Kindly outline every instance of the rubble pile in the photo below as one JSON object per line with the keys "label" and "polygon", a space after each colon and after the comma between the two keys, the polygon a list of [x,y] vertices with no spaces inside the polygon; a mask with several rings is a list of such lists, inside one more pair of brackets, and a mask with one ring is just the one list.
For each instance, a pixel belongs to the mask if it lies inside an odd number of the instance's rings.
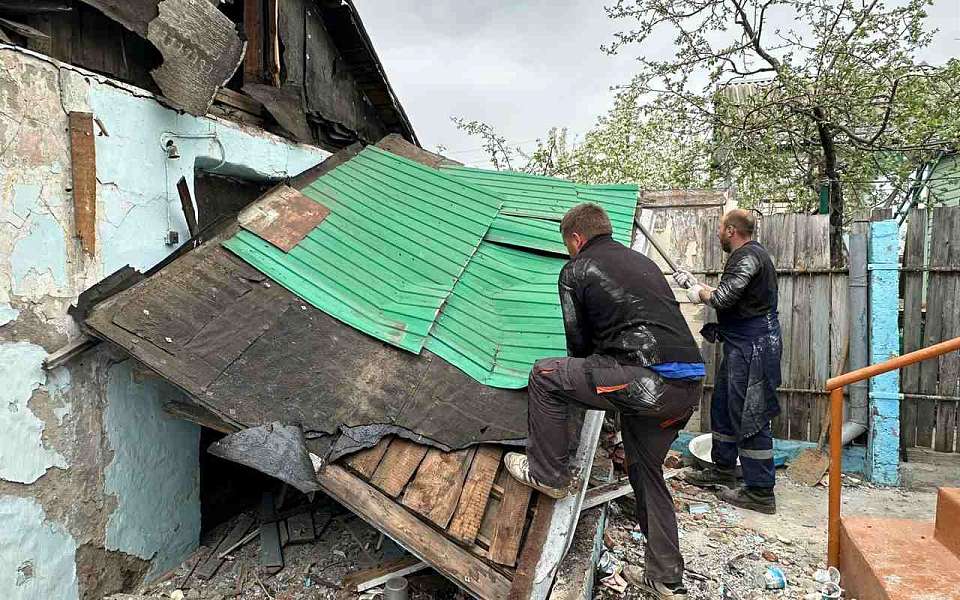
{"label": "rubble pile", "polygon": [[[748,600],[773,597],[805,599],[822,597],[826,534],[814,526],[801,524],[806,535],[798,536],[794,527],[790,534],[759,530],[744,525],[742,512],[718,501],[714,493],[685,483],[678,478],[670,481],[677,512],[680,541],[686,564],[685,580],[691,600]],[[613,508],[604,536],[606,556],[601,556],[599,580],[595,597],[599,599],[641,599],[646,597],[635,584],[643,575],[643,536],[635,525],[631,498]],[[620,566],[620,578],[610,578],[611,565]],[[796,485],[781,478],[777,487]]]}
{"label": "rubble pile", "polygon": [[[239,515],[215,528],[205,535],[201,546],[174,571],[135,594],[120,594],[107,598],[114,600],[330,600],[380,597],[383,587],[373,588],[362,594],[344,588],[344,581],[348,576],[409,555],[400,547],[341,506],[326,499],[322,505],[312,507],[316,538],[308,543],[291,543],[287,534],[283,534],[283,567],[274,573],[261,566],[261,546],[257,535],[229,553],[211,578],[205,579],[197,577],[198,566],[204,563],[234,524],[243,519],[255,516],[256,511]],[[466,597],[453,585],[428,568],[409,577],[409,600],[458,600]]]}

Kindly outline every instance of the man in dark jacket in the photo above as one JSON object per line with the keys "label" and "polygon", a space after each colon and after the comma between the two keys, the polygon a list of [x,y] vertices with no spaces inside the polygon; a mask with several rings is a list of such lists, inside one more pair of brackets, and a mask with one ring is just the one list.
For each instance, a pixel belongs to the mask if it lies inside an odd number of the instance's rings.
{"label": "man in dark jacket", "polygon": [[[775,392],[780,383],[780,366],[782,342],[777,310],[778,306],[777,274],[772,260],[764,247],[752,239],[756,223],[752,212],[739,209],[728,212],[721,221],[717,235],[723,251],[730,254],[717,287],[713,288],[699,283],[687,272],[679,271],[673,276],[680,285],[686,287],[689,299],[696,303],[708,303],[717,311],[717,323],[705,326],[702,332],[706,340],[722,342],[722,357],[717,372],[711,407],[712,441],[712,460],[715,466],[687,476],[688,482],[707,487],[721,487],[719,498],[735,506],[770,514],[776,513],[773,443],[770,420],[781,411]],[[736,488],[735,468],[739,456],[745,485]]]}
{"label": "man in dark jacket", "polygon": [[568,494],[570,474],[568,470],[568,422],[571,406],[620,412],[629,478],[637,501],[637,521],[646,539],[644,589],[658,599],[686,598],[682,580],[684,565],[679,546],[673,501],[662,475],[662,465],[669,448],[698,405],[700,382],[705,372],[702,358],[671,289],[658,267],[648,258],[612,240],[610,220],[600,205],[581,204],[568,211],[559,226],[571,258],[559,275],[559,292],[567,342],[568,357],[538,360],[529,375],[529,431],[528,454],[509,453],[505,458],[506,469],[519,481],[555,498]]}

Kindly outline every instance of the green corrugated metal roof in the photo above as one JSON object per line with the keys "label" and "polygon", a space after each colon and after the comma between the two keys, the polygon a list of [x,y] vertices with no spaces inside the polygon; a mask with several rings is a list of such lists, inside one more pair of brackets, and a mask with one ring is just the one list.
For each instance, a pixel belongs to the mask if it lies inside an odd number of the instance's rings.
{"label": "green corrugated metal roof", "polygon": [[486,189],[503,198],[503,208],[488,232],[486,239],[495,242],[565,254],[565,248],[558,230],[558,223],[567,210],[580,203],[589,201],[599,203],[607,210],[613,226],[615,239],[629,245],[637,199],[638,188],[634,185],[585,185],[554,178],[506,171],[489,171],[466,167],[443,167],[443,171],[470,185]]}
{"label": "green corrugated metal roof", "polygon": [[486,385],[508,388],[525,387],[529,370],[536,359],[565,354],[565,341],[557,288],[558,274],[566,260],[523,250],[529,248],[566,254],[557,226],[562,216],[572,206],[588,200],[605,206],[613,223],[615,239],[629,244],[637,195],[637,186],[587,186],[545,177],[463,168],[435,170],[371,146],[299,191],[330,209],[330,215],[287,253],[246,230],[241,230],[224,245],[262,272],[313,305],[358,330],[416,353],[425,347]]}
{"label": "green corrugated metal roof", "polygon": [[370,146],[357,155],[299,191],[330,208],[331,214],[287,254],[247,231],[241,231],[223,244],[251,265],[319,309],[368,334],[411,351],[419,352],[440,308],[497,214],[501,201],[495,195],[463,184],[433,169]]}
{"label": "green corrugated metal roof", "polygon": [[449,297],[426,345],[428,349],[486,385],[508,388],[520,388],[526,386],[529,371],[533,363],[540,358],[566,355],[565,339],[557,286],[559,272],[566,260],[544,256],[487,242],[483,242]]}

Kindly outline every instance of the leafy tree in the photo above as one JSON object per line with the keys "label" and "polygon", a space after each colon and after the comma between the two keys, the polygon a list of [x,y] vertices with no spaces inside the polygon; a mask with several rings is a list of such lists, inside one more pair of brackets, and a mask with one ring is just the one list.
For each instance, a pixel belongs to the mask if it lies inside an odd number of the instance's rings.
{"label": "leafy tree", "polygon": [[933,0],[905,0],[889,5],[881,0],[619,0],[607,9],[609,17],[631,23],[606,50],[612,53],[638,45],[654,57],[653,39],[664,31],[673,32],[673,54],[666,59],[639,57],[639,72],[629,86],[638,97],[650,99],[643,109],[651,118],[670,119],[682,114],[685,130],[709,144],[715,178],[735,180],[740,199],[786,201],[802,209],[814,206],[822,185],[829,191],[832,261],[842,261],[841,233],[845,204],[874,206],[903,191],[912,173],[938,151],[956,143],[958,131],[955,103],[960,73],[956,60],[941,68],[918,62],[916,52],[930,44],[934,32],[925,25],[926,9]]}

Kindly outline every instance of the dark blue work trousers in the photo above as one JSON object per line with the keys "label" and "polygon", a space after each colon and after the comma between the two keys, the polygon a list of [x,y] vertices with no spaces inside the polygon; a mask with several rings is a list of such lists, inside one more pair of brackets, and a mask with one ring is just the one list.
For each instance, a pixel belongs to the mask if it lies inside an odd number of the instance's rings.
{"label": "dark blue work trousers", "polygon": [[[735,344],[723,343],[723,354],[717,373],[711,405],[712,459],[715,465],[725,468],[734,468],[739,455],[744,482],[748,487],[773,488],[775,484],[775,468],[773,458],[773,441],[769,417],[757,421],[762,411],[756,408],[758,403],[766,403],[770,391],[764,376],[761,361],[755,356],[746,356]],[[751,404],[747,411],[748,422],[744,422],[744,406]]]}

